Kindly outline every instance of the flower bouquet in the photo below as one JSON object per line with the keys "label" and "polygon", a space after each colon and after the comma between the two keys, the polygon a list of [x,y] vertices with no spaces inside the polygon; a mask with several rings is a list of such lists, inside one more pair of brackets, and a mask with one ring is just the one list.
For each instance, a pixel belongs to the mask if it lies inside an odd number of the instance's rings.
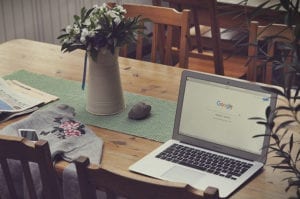
{"label": "flower bouquet", "polygon": [[95,59],[99,51],[103,51],[110,50],[113,54],[116,47],[121,47],[126,44],[136,42],[136,35],[142,33],[140,30],[145,28],[142,24],[143,19],[138,16],[133,18],[129,18],[125,17],[127,11],[120,5],[115,5],[117,4],[109,5],[105,3],[101,6],[95,5],[94,7],[88,10],[84,7],[81,10],[80,16],[76,15],[74,17],[74,23],[61,30],[64,32],[58,37],[62,45],[61,51],[66,52],[71,52],[77,49],[81,49],[85,50],[90,53],[93,59]]}
{"label": "flower bouquet", "polygon": [[144,27],[143,23],[144,19],[142,19],[138,16],[132,18],[126,17],[126,11],[121,5],[104,3],[101,7],[96,5],[90,9],[82,8],[81,11],[80,16],[76,15],[74,17],[74,23],[61,30],[63,32],[58,38],[62,45],[61,50],[64,52],[71,52],[77,49],[85,50],[84,68],[83,72],[82,89],[84,89],[86,76],[87,59],[89,63],[89,73],[87,95],[87,106],[86,108],[88,112],[99,115],[111,115],[122,111],[125,108],[119,72],[118,57],[119,49],[126,44],[136,42],[138,34],[142,34]]}

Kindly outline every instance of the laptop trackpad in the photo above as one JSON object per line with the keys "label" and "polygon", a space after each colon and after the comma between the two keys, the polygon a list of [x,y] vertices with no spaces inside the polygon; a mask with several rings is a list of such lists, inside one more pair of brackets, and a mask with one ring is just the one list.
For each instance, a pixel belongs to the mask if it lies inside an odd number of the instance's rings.
{"label": "laptop trackpad", "polygon": [[193,183],[193,184],[206,175],[189,169],[188,169],[180,167],[181,166],[174,166],[163,174],[162,175],[161,177],[167,180],[172,181],[181,182],[189,184]]}

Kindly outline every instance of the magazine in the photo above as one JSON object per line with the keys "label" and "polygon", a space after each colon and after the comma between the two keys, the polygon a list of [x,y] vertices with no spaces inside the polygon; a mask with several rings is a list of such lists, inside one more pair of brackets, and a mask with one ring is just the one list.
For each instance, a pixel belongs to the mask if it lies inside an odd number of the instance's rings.
{"label": "magazine", "polygon": [[5,121],[13,117],[25,114],[32,112],[36,110],[41,106],[45,104],[49,103],[58,99],[58,97],[44,92],[15,80],[5,80],[0,77],[0,122]]}

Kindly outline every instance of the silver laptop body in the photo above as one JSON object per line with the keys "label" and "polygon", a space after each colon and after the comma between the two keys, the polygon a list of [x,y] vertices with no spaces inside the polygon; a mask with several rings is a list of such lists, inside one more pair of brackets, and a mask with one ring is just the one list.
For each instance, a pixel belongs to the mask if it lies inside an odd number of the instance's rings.
{"label": "silver laptop body", "polygon": [[[267,148],[265,147],[269,142],[269,136],[265,136],[258,138],[253,138],[254,135],[269,133],[267,129],[263,125],[257,124],[255,120],[250,120],[251,117],[260,117],[265,118],[265,111],[268,106],[274,109],[276,102],[276,95],[272,93],[258,84],[237,80],[225,78],[218,76],[189,71],[183,71],[181,79],[178,100],[172,139],[166,142],[149,154],[129,167],[129,170],[149,176],[166,180],[186,183],[199,189],[204,190],[209,186],[217,187],[219,189],[220,197],[227,197],[231,194],[259,170],[263,167],[267,156]],[[205,154],[209,153],[209,157],[205,156],[201,160],[197,161],[194,160],[188,163],[182,161],[190,161],[191,157],[181,157],[185,155],[173,155],[176,160],[168,160],[169,153],[166,157],[161,158],[166,152],[170,151],[170,147],[174,148],[174,144],[182,145],[188,147],[185,151],[196,151],[197,154]],[[235,174],[236,170],[242,170],[234,167],[234,172],[226,170],[207,169],[203,167],[208,166],[214,168],[221,165],[226,165],[218,160],[229,159],[236,166],[236,162],[251,165],[241,174]]]}

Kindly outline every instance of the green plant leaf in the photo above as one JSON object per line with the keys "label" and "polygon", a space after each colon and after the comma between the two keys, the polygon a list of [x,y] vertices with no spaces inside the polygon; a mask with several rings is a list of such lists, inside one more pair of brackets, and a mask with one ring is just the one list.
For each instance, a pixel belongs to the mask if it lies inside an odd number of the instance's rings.
{"label": "green plant leaf", "polygon": [[273,93],[284,96],[284,92],[281,90],[277,88],[267,87],[262,87],[263,89],[272,93]]}
{"label": "green plant leaf", "polygon": [[[271,137],[276,141],[276,144],[279,144],[280,142],[280,140],[277,134],[273,133],[272,135],[271,133]],[[276,148],[277,152],[279,149]]]}
{"label": "green plant leaf", "polygon": [[272,164],[272,168],[277,169],[285,170],[288,171],[292,171],[291,167],[289,166],[273,165]]}
{"label": "green plant leaf", "polygon": [[285,144],[287,143],[283,144],[280,146],[280,149],[282,152],[287,144]]}
{"label": "green plant leaf", "polygon": [[292,107],[288,106],[280,106],[276,107],[276,110],[284,110],[291,111],[294,109]]}
{"label": "green plant leaf", "polygon": [[300,160],[300,150],[298,150],[298,152],[295,158],[296,161]]}
{"label": "green plant leaf", "polygon": [[259,117],[250,117],[249,120],[261,120],[265,121],[265,118]]}
{"label": "green plant leaf", "polygon": [[263,121],[257,121],[256,123],[258,124],[265,125],[265,126],[269,124],[268,123]]}
{"label": "green plant leaf", "polygon": [[295,112],[299,112],[300,110],[300,104],[299,104],[294,108]]}
{"label": "green plant leaf", "polygon": [[86,13],[84,17],[84,21],[89,17],[91,13],[95,8],[90,8]]}
{"label": "green plant leaf", "polygon": [[254,19],[255,17],[261,15],[264,10],[265,5],[266,5],[271,1],[269,0],[266,1],[260,4],[256,7],[255,8],[250,14],[250,20]]}
{"label": "green plant leaf", "polygon": [[[81,11],[81,19],[83,19],[85,18],[86,8],[84,7],[82,7],[80,13]],[[83,21],[84,21],[85,20],[83,20]]]}
{"label": "green plant leaf", "polygon": [[286,136],[289,131],[289,129],[287,129],[282,133],[281,137],[282,139]]}
{"label": "green plant leaf", "polygon": [[293,120],[288,120],[283,122],[279,124],[275,131],[276,132],[277,132],[282,129],[287,127],[289,125],[295,122],[294,118]]}
{"label": "green plant leaf", "polygon": [[78,15],[74,15],[73,17],[76,23],[77,22],[81,19],[80,18]]}
{"label": "green plant leaf", "polygon": [[252,136],[252,138],[263,137],[267,136],[271,136],[272,135],[264,134],[260,134]]}
{"label": "green plant leaf", "polygon": [[67,34],[63,34],[57,37],[57,39],[61,39],[69,35],[70,34],[65,33]]}
{"label": "green plant leaf", "polygon": [[293,139],[294,141],[293,137],[293,133],[290,137],[289,146],[289,148],[290,146],[289,151],[292,152],[294,142]]}
{"label": "green plant leaf", "polygon": [[294,180],[290,179],[289,181],[288,179],[288,187],[284,190],[287,191],[293,186],[295,186],[299,187],[300,185],[300,180],[298,179],[299,180]]}

